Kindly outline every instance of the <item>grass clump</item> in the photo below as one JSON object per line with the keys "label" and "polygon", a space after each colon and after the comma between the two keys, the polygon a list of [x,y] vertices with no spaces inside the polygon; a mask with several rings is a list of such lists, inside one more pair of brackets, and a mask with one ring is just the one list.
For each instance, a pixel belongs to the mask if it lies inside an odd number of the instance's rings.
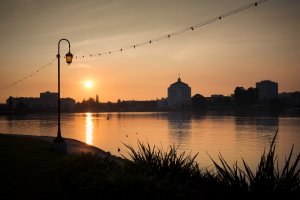
{"label": "grass clump", "polygon": [[[149,174],[156,174],[160,176],[168,176],[173,178],[177,178],[183,180],[185,180],[199,176],[201,173],[198,163],[195,162],[195,158],[196,158],[198,154],[192,157],[191,155],[186,155],[185,152],[179,153],[178,151],[178,147],[174,146],[170,146],[168,150],[164,152],[163,150],[158,148],[155,146],[152,147],[148,144],[146,145],[138,141],[138,149],[136,150],[131,146],[124,144],[129,150],[129,154],[130,158],[137,167],[142,168]],[[127,158],[123,156],[126,160]]]}
{"label": "grass clump", "polygon": [[212,158],[215,170],[201,169],[195,159],[197,155],[193,156],[184,152],[180,153],[177,146],[171,146],[165,151],[159,148],[138,142],[138,148],[136,149],[129,145],[125,145],[129,151],[129,157],[124,157],[123,162],[118,162],[111,157],[103,158],[96,155],[87,154],[68,156],[62,166],[61,171],[60,182],[63,187],[73,198],[94,197],[104,199],[215,199],[225,198],[238,199],[249,199],[266,197],[276,199],[283,194],[287,198],[300,194],[300,171],[299,167],[300,153],[297,154],[295,160],[292,160],[293,150],[293,146],[285,162],[284,167],[280,170],[278,166],[278,161],[275,152],[275,147],[276,133],[271,143],[268,151],[263,153],[257,168],[255,171],[251,170],[248,164],[243,160],[243,167],[238,167],[237,162],[230,166],[223,157],[219,154],[219,164]]}
{"label": "grass clump", "polygon": [[300,170],[299,166],[300,154],[299,152],[294,161],[292,161],[293,147],[292,147],[288,156],[285,162],[283,169],[279,169],[278,161],[275,152],[276,149],[275,142],[278,133],[277,131],[270,145],[269,150],[266,154],[265,150],[262,155],[256,171],[252,171],[247,163],[243,159],[243,169],[238,167],[236,162],[231,168],[225,160],[220,154],[219,159],[222,164],[217,164],[212,158],[212,162],[217,170],[216,178],[219,183],[225,185],[228,189],[241,192],[241,191],[260,194],[271,194],[296,193],[300,193]]}
{"label": "grass clump", "polygon": [[122,164],[111,157],[102,158],[94,154],[84,154],[80,155],[72,155],[65,158],[65,160],[61,166],[59,180],[60,185],[69,197],[73,199],[87,199],[91,198],[100,199],[178,199],[186,198],[187,199],[192,199],[195,195],[193,188],[189,188],[185,185],[181,185],[177,182],[173,182],[168,178],[162,178],[154,173],[152,174],[147,173],[141,168],[130,161],[124,160]]}

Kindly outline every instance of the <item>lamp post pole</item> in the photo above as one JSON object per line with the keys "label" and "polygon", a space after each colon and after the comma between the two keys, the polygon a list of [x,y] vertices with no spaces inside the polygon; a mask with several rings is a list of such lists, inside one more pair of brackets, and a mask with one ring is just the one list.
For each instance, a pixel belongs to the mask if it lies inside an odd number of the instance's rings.
{"label": "lamp post pole", "polygon": [[60,97],[60,42],[63,41],[67,41],[69,46],[69,51],[66,55],[66,61],[69,65],[72,61],[73,56],[70,52],[70,42],[66,39],[60,39],[58,43],[58,52],[57,56],[58,60],[58,87],[57,104],[58,108],[57,117],[58,121],[57,123],[58,125],[57,136],[54,140],[54,143],[65,143],[65,141],[62,137],[61,133],[60,118],[61,111],[60,111],[61,106]]}

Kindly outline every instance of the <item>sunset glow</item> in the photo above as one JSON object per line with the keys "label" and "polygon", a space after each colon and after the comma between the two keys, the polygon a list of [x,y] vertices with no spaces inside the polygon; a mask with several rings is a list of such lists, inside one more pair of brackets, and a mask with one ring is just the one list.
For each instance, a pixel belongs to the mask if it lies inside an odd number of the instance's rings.
{"label": "sunset glow", "polygon": [[93,142],[93,127],[92,114],[90,113],[86,113],[86,139],[85,141],[86,143],[91,145]]}
{"label": "sunset glow", "polygon": [[192,0],[67,0],[0,0],[0,176],[3,183],[0,196],[5,199],[73,199],[81,198],[130,199],[135,200],[146,199],[237,199],[242,197],[277,199],[280,195],[289,200],[300,193],[300,77],[300,0],[228,0],[224,1]]}
{"label": "sunset glow", "polygon": [[[232,95],[236,86],[255,87],[255,83],[262,80],[271,80],[279,83],[279,92],[290,92],[299,90],[300,80],[296,74],[300,74],[299,62],[300,28],[298,24],[300,2],[296,0],[287,1],[269,1],[259,5],[256,9],[252,8],[227,18],[223,18],[211,24],[188,31],[178,36],[173,36],[158,42],[147,43],[147,45],[128,50],[125,47],[149,40],[201,22],[249,3],[247,0],[225,2],[221,1],[177,1],[173,2],[153,0],[151,4],[147,1],[88,1],[73,0],[72,6],[57,0],[53,3],[38,1],[17,1],[13,3],[6,1],[0,1],[0,21],[2,30],[0,34],[1,47],[0,52],[0,87],[10,85],[0,92],[0,102],[4,103],[9,96],[28,97],[37,97],[40,92],[46,91],[57,92],[56,78],[57,74],[57,42],[62,36],[69,39],[74,59],[69,67],[62,58],[61,65],[61,81],[62,96],[73,98],[77,101],[81,101],[85,98],[93,97],[98,94],[102,101],[131,100],[147,100],[167,97],[167,86],[176,81],[180,72],[182,80],[190,85],[192,89],[192,95],[199,94],[208,97],[213,94]],[[68,51],[68,46],[64,41],[61,45],[61,56],[65,55]],[[82,80],[82,76],[92,78],[93,80]],[[101,87],[95,82],[101,79]],[[80,87],[75,86],[79,81]],[[41,24],[41,20],[48,23]]]}
{"label": "sunset glow", "polygon": [[90,81],[85,81],[84,84],[85,87],[88,88],[92,88],[94,84],[93,85],[93,81],[92,81],[88,80]]}

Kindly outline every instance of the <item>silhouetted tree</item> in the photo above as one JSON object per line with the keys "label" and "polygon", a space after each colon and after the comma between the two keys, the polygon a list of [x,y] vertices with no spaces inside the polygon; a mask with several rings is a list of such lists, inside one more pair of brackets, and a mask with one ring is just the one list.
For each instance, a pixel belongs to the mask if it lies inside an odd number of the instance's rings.
{"label": "silhouetted tree", "polygon": [[8,100],[8,110],[12,110],[13,108],[13,100],[11,95]]}
{"label": "silhouetted tree", "polygon": [[241,87],[236,87],[235,91],[234,92],[234,97],[235,101],[238,106],[252,106],[257,102],[258,98],[258,92],[256,88],[253,88],[251,87],[246,90],[245,88]]}
{"label": "silhouetted tree", "polygon": [[91,104],[95,103],[95,100],[91,97],[85,102]]}
{"label": "silhouetted tree", "polygon": [[205,97],[201,96],[203,95],[197,94],[193,96],[191,100],[192,102],[192,108],[194,109],[198,109],[205,108],[206,106],[206,101]]}
{"label": "silhouetted tree", "polygon": [[244,104],[246,97],[246,90],[242,87],[236,87],[234,91],[234,99],[237,105],[240,106]]}
{"label": "silhouetted tree", "polygon": [[293,92],[291,95],[291,98],[296,99],[300,99],[300,92],[299,91],[295,91],[297,92]]}
{"label": "silhouetted tree", "polygon": [[23,102],[19,102],[16,107],[17,111],[25,111],[27,107],[26,106]]}
{"label": "silhouetted tree", "polygon": [[249,87],[251,88],[248,88],[246,96],[246,99],[249,105],[253,105],[257,102],[259,97],[258,94],[258,90],[255,88]]}
{"label": "silhouetted tree", "polygon": [[96,99],[94,99],[90,97],[91,98],[86,99],[88,100],[82,99],[84,100],[80,103],[77,103],[75,107],[76,110],[79,111],[99,111],[101,105],[94,100]]}
{"label": "silhouetted tree", "polygon": [[113,105],[112,102],[108,101],[107,104],[107,108],[108,110],[112,110],[113,109]]}

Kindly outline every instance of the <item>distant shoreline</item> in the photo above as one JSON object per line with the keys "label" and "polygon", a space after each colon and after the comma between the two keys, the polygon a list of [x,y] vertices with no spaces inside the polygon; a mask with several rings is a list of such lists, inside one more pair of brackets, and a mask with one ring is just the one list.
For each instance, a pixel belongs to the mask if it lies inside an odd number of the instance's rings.
{"label": "distant shoreline", "polygon": [[[116,110],[108,111],[95,111],[91,110],[83,111],[76,111],[60,112],[64,114],[72,113],[76,114],[77,113],[178,113],[182,112],[183,113],[187,113],[205,115],[223,115],[244,116],[270,116],[279,117],[283,116],[296,117],[300,117],[300,111],[294,110],[284,110],[280,112],[274,112],[266,110],[259,110],[247,109],[243,110],[231,109],[207,109],[203,110],[154,110],[152,111],[146,110],[118,111],[114,111]],[[58,112],[52,111],[28,111],[24,112],[8,111],[2,111],[1,113],[0,111],[0,116],[25,116],[29,114],[55,114]]]}

